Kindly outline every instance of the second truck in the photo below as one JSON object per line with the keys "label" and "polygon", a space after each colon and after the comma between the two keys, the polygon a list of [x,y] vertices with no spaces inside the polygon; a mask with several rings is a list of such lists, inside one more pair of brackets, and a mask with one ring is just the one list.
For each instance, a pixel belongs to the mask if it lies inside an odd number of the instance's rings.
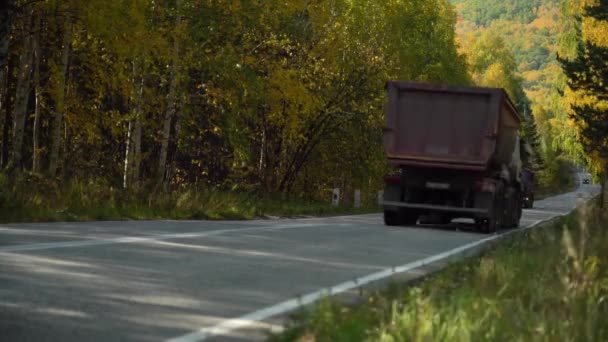
{"label": "second truck", "polygon": [[386,86],[388,101],[385,114],[384,145],[388,161],[398,172],[386,176],[383,205],[385,224],[390,225],[413,225],[422,217],[441,223],[448,223],[455,218],[472,218],[479,230],[488,233],[504,227],[518,227],[521,218],[523,201],[522,163],[519,151],[523,142],[519,136],[519,130],[522,120],[513,104],[504,90],[495,88],[452,87],[406,82],[388,82]]}

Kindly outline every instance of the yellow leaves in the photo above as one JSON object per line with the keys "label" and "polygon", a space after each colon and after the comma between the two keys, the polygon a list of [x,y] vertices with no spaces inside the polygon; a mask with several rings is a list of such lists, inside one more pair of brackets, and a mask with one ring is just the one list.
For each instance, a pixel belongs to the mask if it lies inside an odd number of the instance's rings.
{"label": "yellow leaves", "polygon": [[315,113],[317,105],[315,98],[307,89],[299,76],[299,71],[281,68],[272,71],[269,87],[270,89],[268,98],[270,109],[268,119],[279,126],[285,127],[286,134],[289,138],[298,140],[303,138],[302,131],[303,125],[306,121],[305,117],[309,116]]}
{"label": "yellow leaves", "polygon": [[529,24],[532,28],[539,29],[554,29],[557,27],[557,23],[553,20],[550,18],[543,17],[539,17]]}
{"label": "yellow leaves", "polygon": [[543,76],[543,72],[540,70],[532,70],[522,73],[523,77],[530,82],[534,82],[535,83],[539,81],[540,81]]}
{"label": "yellow leaves", "polygon": [[604,21],[600,22],[593,18],[584,17],[582,25],[582,29],[583,35],[585,40],[589,41],[599,46],[608,47],[608,22]]}
{"label": "yellow leaves", "polygon": [[504,64],[497,62],[492,64],[487,68],[483,74],[477,76],[476,79],[479,85],[490,87],[503,88],[509,95],[512,100],[516,100],[517,89],[520,85],[515,81],[515,77],[512,70],[508,70]]}

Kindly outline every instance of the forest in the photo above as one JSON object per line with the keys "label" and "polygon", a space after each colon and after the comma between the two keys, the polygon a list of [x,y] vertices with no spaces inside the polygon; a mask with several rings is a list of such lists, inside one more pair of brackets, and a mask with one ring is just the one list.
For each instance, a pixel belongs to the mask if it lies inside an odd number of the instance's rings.
{"label": "forest", "polygon": [[0,207],[18,206],[58,211],[70,207],[134,201],[145,207],[161,206],[159,198],[172,198],[165,206],[194,201],[198,192],[244,193],[258,197],[280,194],[299,199],[327,201],[336,186],[346,194],[360,188],[367,204],[374,201],[387,168],[382,145],[384,83],[388,80],[406,80],[447,84],[505,87],[525,119],[523,133],[537,150],[533,163],[546,189],[569,183],[570,164],[589,162],[575,123],[568,114],[569,106],[562,95],[567,82],[556,56],[559,49],[572,51],[577,30],[567,11],[576,2],[530,1],[395,0],[379,2],[364,0],[269,1],[243,0],[131,0],[7,0],[0,14]]}

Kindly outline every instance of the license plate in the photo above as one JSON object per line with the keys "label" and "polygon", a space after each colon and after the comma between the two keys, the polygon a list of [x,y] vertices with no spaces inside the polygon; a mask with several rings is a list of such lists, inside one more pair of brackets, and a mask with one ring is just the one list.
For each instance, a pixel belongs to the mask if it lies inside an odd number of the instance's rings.
{"label": "license plate", "polygon": [[450,189],[450,184],[448,183],[429,182],[428,182],[426,182],[426,187],[432,189],[436,189],[445,190]]}

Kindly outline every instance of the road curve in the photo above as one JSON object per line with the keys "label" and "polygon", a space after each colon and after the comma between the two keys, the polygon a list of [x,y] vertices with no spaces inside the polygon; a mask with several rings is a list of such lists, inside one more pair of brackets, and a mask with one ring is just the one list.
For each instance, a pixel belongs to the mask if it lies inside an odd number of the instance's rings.
{"label": "road curve", "polygon": [[[471,231],[469,224],[455,223],[447,227],[385,227],[379,214],[291,220],[219,221],[151,221],[15,224],[0,225],[0,340],[12,341],[152,341],[167,340],[188,341],[201,340],[210,332],[228,333],[245,320],[263,319],[281,312],[286,301],[308,294],[402,265],[410,265],[478,242],[489,237]],[[534,209],[524,211],[521,225],[526,226],[572,211],[579,197],[589,197],[598,192],[596,186],[582,186],[577,191],[536,202]]]}

